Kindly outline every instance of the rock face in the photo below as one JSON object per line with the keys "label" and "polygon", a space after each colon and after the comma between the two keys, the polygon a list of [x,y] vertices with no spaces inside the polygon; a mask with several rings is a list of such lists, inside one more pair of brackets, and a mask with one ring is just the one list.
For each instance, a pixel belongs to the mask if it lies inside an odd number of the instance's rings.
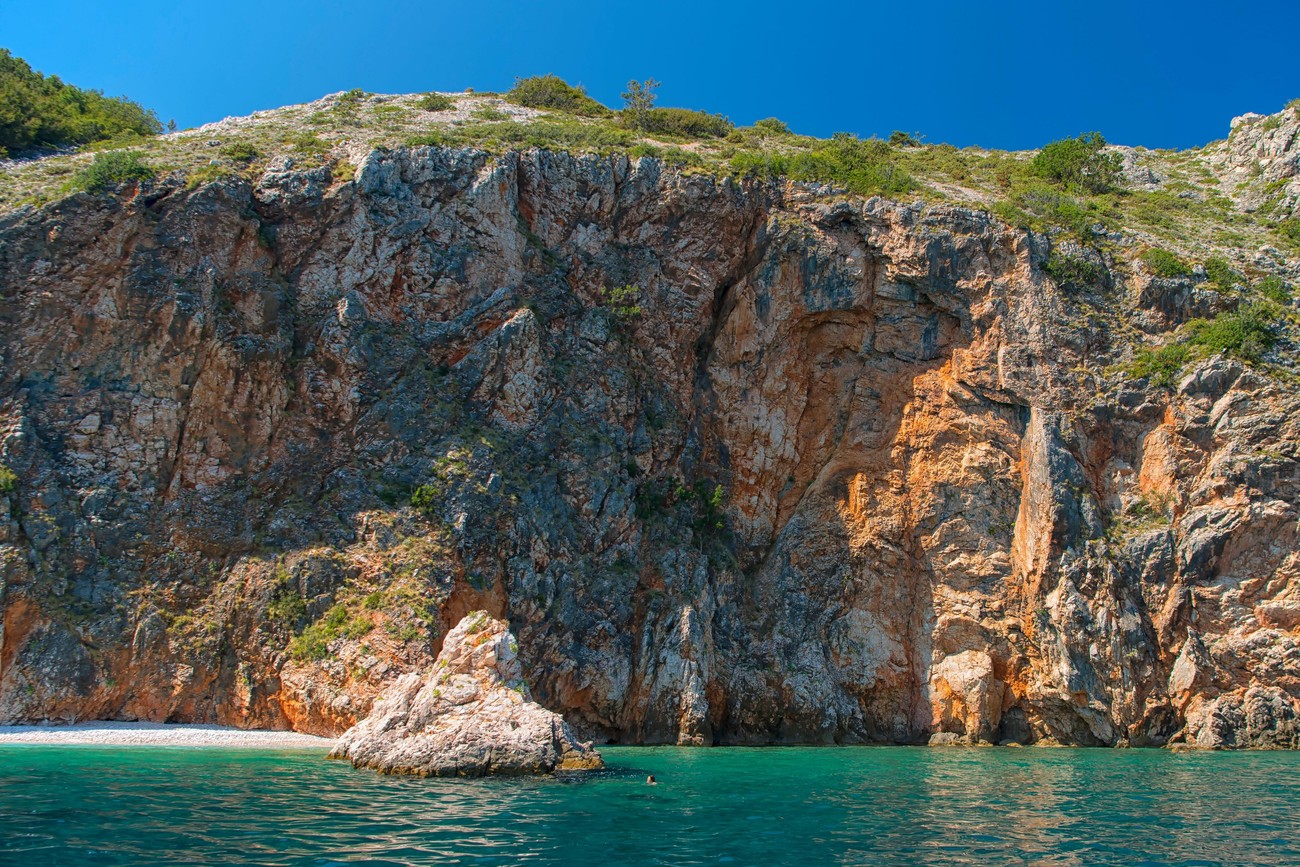
{"label": "rock face", "polygon": [[532,691],[585,736],[649,743],[1052,742],[1090,744],[1292,746],[1300,694],[1300,399],[1294,386],[1221,356],[1194,363],[1171,388],[1123,376],[1134,334],[1157,338],[1214,302],[1192,279],[1153,281],[1086,250],[1106,276],[1095,285],[1058,287],[1041,270],[1054,242],[966,208],[829,197],[819,190],[679,173],[652,159],[418,148],[371,152],[348,180],[282,160],[257,181],[145,187],[137,196],[81,196],[0,218],[0,458],[16,478],[0,497],[0,721],[105,718],[216,722],[339,734],[398,683],[412,701],[451,628],[476,609],[514,624]]}
{"label": "rock face", "polygon": [[330,754],[332,758],[350,759],[354,765],[384,772],[425,776],[466,776],[538,774],[562,770],[586,770],[603,768],[603,760],[589,743],[580,743],[564,720],[533,701],[519,663],[517,642],[505,623],[478,611],[469,613],[448,635],[430,674],[411,673],[399,678],[384,698],[376,702],[369,717],[343,734]]}

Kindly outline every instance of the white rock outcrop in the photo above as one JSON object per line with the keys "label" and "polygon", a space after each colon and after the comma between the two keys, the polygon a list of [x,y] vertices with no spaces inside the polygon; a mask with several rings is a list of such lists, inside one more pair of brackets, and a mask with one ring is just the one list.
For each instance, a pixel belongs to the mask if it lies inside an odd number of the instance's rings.
{"label": "white rock outcrop", "polygon": [[543,774],[561,770],[586,770],[603,768],[602,758],[589,743],[580,742],[561,717],[533,702],[517,657],[517,644],[506,623],[477,610],[464,617],[448,635],[431,673],[411,673],[400,678],[366,718],[343,734],[329,756],[353,761],[353,765],[388,773],[428,776],[466,776]]}

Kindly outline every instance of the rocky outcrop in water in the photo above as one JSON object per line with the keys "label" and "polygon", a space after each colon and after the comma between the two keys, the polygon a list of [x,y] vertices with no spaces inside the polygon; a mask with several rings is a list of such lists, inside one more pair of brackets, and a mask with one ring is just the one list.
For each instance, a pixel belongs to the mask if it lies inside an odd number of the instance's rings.
{"label": "rocky outcrop in water", "polygon": [[430,672],[403,675],[374,707],[369,717],[343,734],[329,756],[351,760],[353,765],[383,772],[427,776],[466,776],[540,774],[569,770],[589,770],[603,767],[602,759],[589,743],[580,742],[562,718],[534,703],[520,668],[517,643],[506,624],[480,611],[470,613],[447,635],[439,657]]}
{"label": "rocky outcrop in water", "polygon": [[[972,208],[844,198],[826,190],[680,173],[653,159],[417,148],[370,152],[350,178],[280,160],[254,183],[159,184],[115,197],[79,196],[0,218],[0,457],[15,477],[0,496],[0,721],[101,718],[206,721],[338,734],[399,683],[416,694],[451,628],[478,608],[513,625],[532,692],[586,736],[650,743],[1053,742],[1081,744],[1291,746],[1300,693],[1300,398],[1292,384],[1221,355],[1194,362],[1169,387],[1123,374],[1132,346],[1229,304],[1196,278],[1157,278],[1122,259],[1014,228]],[[1058,286],[1042,270],[1053,249],[1092,261],[1096,278]]]}

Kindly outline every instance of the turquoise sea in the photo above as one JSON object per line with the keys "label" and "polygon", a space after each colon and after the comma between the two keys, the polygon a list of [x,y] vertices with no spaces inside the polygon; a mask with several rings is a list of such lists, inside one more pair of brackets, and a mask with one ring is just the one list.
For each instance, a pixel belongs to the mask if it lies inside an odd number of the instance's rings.
{"label": "turquoise sea", "polygon": [[564,779],[431,780],[381,777],[308,751],[0,746],[0,863],[17,865],[218,864],[730,864],[1300,864],[1300,755],[1291,753],[1177,754],[1156,750],[851,748],[604,748],[609,771]]}

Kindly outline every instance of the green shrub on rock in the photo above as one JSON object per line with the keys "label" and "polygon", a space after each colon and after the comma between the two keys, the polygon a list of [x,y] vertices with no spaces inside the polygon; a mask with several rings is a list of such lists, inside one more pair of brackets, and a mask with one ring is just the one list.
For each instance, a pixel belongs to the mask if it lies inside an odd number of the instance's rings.
{"label": "green shrub on rock", "polygon": [[793,155],[789,158],[787,172],[793,180],[826,182],[842,186],[850,191],[866,195],[906,193],[916,188],[916,181],[896,163],[892,149],[880,139],[859,139],[850,133],[835,133],[830,140],[818,144],[814,150]]}
{"label": "green shrub on rock", "polygon": [[1266,351],[1274,345],[1276,339],[1271,327],[1275,318],[1270,304],[1246,306],[1234,313],[1221,315],[1211,320],[1195,320],[1189,324],[1189,343],[1210,353],[1222,352],[1252,363],[1260,360]]}
{"label": "green shrub on rock", "polygon": [[138,153],[130,151],[112,151],[97,154],[91,164],[79,172],[71,183],[71,188],[96,193],[104,192],[122,183],[153,179],[156,174],[153,168],[143,161]]}
{"label": "green shrub on rock", "polygon": [[1300,218],[1292,217],[1278,222],[1275,227],[1275,231],[1285,244],[1300,250]]}
{"label": "green shrub on rock", "polygon": [[1211,257],[1205,261],[1204,266],[1208,278],[1220,291],[1227,291],[1242,280],[1242,275],[1233,268],[1227,260],[1221,257]]}
{"label": "green shrub on rock", "polygon": [[1149,248],[1141,254],[1140,259],[1154,276],[1162,278],[1177,278],[1190,276],[1191,270],[1189,266],[1175,254],[1160,248]]}
{"label": "green shrub on rock", "polygon": [[1041,268],[1059,287],[1073,286],[1077,287],[1098,285],[1105,282],[1107,274],[1106,270],[1102,265],[1080,256],[1072,255],[1054,250]]}
{"label": "green shrub on rock", "polygon": [[1070,188],[1076,188],[1095,194],[1108,192],[1120,184],[1122,168],[1122,161],[1118,154],[1107,154],[1103,150],[1106,145],[1106,139],[1097,131],[1047,144],[1036,156],[1030,165],[1034,174]]}
{"label": "green shrub on rock", "polygon": [[1290,287],[1279,277],[1275,275],[1268,275],[1260,280],[1255,286],[1256,291],[1266,299],[1279,304],[1287,305],[1292,302],[1293,296]]}
{"label": "green shrub on rock", "polygon": [[757,120],[753,125],[754,129],[766,135],[773,136],[787,136],[792,135],[789,126],[782,121],[774,117]]}
{"label": "green shrub on rock", "polygon": [[1154,349],[1143,349],[1137,352],[1133,360],[1127,367],[1127,374],[1134,379],[1146,379],[1154,386],[1167,388],[1173,385],[1176,378],[1184,366],[1192,358],[1193,352],[1186,343],[1178,342]]}
{"label": "green shrub on rock", "polygon": [[507,101],[522,106],[541,109],[548,109],[583,116],[594,117],[609,116],[612,111],[589,96],[581,86],[574,87],[553,74],[516,79],[515,85],[505,96]]}
{"label": "green shrub on rock", "polygon": [[701,111],[673,108],[650,108],[643,114],[639,128],[648,133],[680,136],[688,138],[723,138],[735,127],[726,117]]}
{"label": "green shrub on rock", "polygon": [[456,102],[450,98],[439,93],[431,92],[422,95],[415,105],[422,110],[432,112],[440,112],[454,109],[456,106]]}

